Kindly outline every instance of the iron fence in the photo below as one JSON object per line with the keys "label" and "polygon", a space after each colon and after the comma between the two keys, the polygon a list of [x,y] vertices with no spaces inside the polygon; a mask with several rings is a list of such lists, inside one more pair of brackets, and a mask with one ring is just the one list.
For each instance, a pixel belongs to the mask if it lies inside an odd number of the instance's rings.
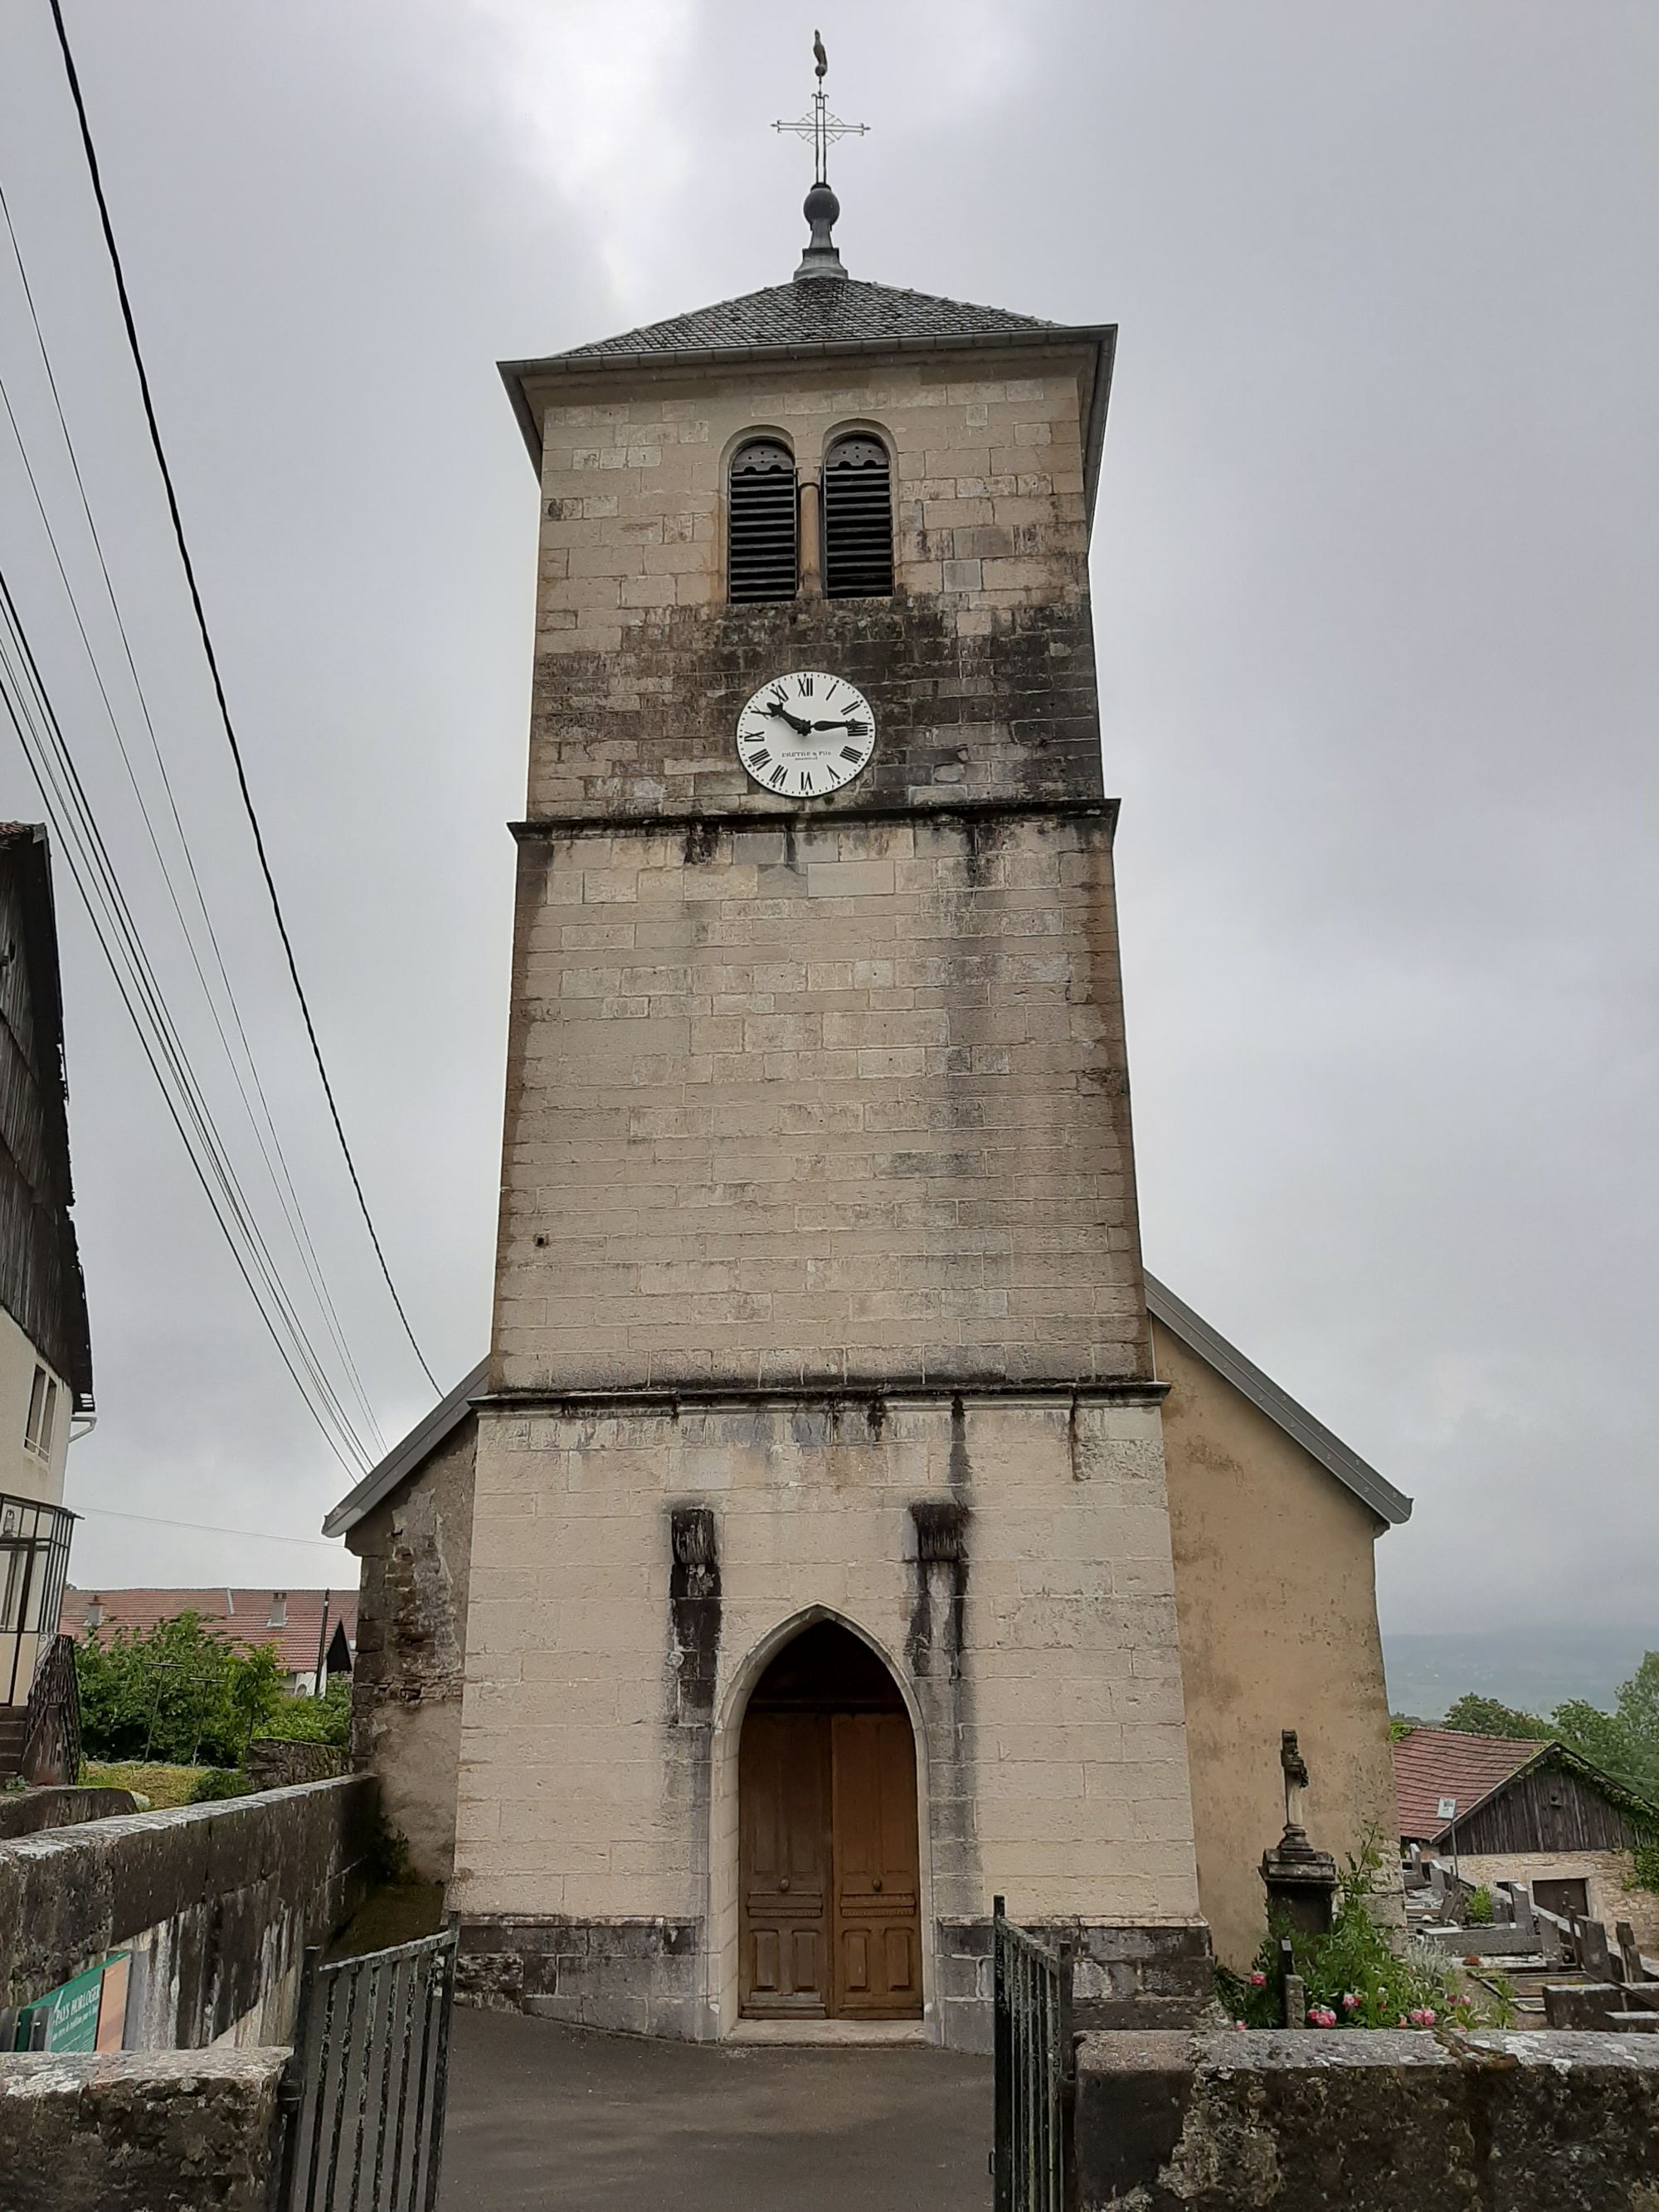
{"label": "iron fence", "polygon": [[1004,1898],[994,1899],[993,1928],[994,1983],[994,2140],[992,2162],[994,2212],[1066,2212],[1071,2112],[1075,2075],[1073,2028],[1073,1958],[1069,1946],[1055,1952],[1006,1918]]}
{"label": "iron fence", "polygon": [[307,1953],[287,2098],[289,2112],[288,2212],[433,2212],[440,2180],[447,2085],[447,2061],[459,1923],[453,1919],[443,1933],[386,1950],[325,1965],[317,1952]]}

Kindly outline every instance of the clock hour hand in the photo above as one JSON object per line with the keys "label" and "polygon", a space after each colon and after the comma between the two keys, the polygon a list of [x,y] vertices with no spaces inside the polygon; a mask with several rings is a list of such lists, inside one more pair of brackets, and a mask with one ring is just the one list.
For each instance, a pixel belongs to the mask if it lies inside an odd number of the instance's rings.
{"label": "clock hour hand", "polygon": [[853,730],[854,721],[847,719],[817,720],[809,726],[814,731],[827,731],[835,729]]}
{"label": "clock hour hand", "polygon": [[811,720],[796,716],[781,705],[775,702],[769,702],[765,711],[773,716],[785,720],[799,734],[807,734],[812,731],[814,725]]}

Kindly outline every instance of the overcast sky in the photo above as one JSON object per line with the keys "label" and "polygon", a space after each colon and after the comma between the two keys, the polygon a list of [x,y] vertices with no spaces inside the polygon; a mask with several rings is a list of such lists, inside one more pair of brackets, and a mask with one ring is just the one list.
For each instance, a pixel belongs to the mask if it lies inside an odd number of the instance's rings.
{"label": "overcast sky", "polygon": [[[817,15],[765,0],[64,0],[157,400],[271,853],[349,1129],[417,1331],[446,1386],[482,1355],[488,1333],[514,855],[502,823],[522,805],[536,497],[495,360],[556,349],[787,277],[799,252],[808,155],[767,126],[807,106],[815,20],[830,46],[833,105],[873,129],[834,159],[852,274],[1122,331],[1093,559],[1108,787],[1124,799],[1118,849],[1146,1252],[1150,1267],[1417,1502],[1378,1552],[1384,1626],[1423,1629],[1606,1618],[1656,1644],[1656,751],[1659,15],[1645,0],[814,0]],[[111,1517],[113,1510],[307,1540],[347,1486],[241,1290],[58,865],[78,1224],[91,1304],[100,1422],[70,1459],[79,1583],[355,1581],[343,1553]],[[383,1433],[398,1436],[431,1396],[377,1287],[288,997],[149,461],[46,0],[0,0],[0,167],[169,769],[289,1151]],[[235,1141],[251,1154],[6,428],[0,421],[0,550],[159,966]],[[16,284],[0,236],[0,361],[120,713],[136,730]],[[40,816],[10,733],[0,749],[0,814]]]}

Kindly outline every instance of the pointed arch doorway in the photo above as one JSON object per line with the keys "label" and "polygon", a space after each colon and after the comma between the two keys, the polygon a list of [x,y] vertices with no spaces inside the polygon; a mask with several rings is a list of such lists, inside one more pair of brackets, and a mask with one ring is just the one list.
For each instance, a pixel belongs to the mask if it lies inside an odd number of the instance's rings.
{"label": "pointed arch doorway", "polygon": [[911,1723],[896,1684],[878,1654],[836,1622],[818,1621],[778,1652],[755,1687],[744,1717],[738,1753],[740,2012],[749,2018],[910,2019],[923,2012],[915,1748]]}

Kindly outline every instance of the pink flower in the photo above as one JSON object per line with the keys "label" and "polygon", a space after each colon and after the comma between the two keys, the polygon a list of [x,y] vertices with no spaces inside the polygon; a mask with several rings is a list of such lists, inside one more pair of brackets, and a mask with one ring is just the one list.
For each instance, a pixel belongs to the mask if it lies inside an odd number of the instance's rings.
{"label": "pink flower", "polygon": [[1419,2007],[1412,2009],[1409,2014],[1410,2021],[1413,2025],[1421,2028],[1431,2027],[1436,2023],[1437,2014],[1432,2008]]}
{"label": "pink flower", "polygon": [[1267,1978],[1265,1972],[1260,1970],[1253,1970],[1249,1976],[1249,1985],[1255,1988],[1265,1987]]}
{"label": "pink flower", "polygon": [[1247,2027],[1247,2023],[1240,2018],[1232,2024],[1237,2031],[1245,2031]]}
{"label": "pink flower", "polygon": [[1397,2023],[1398,2027],[1404,2028],[1407,2027],[1408,2023],[1407,2015],[1402,2013],[1399,2017]]}
{"label": "pink flower", "polygon": [[1344,1994],[1341,2001],[1344,2009],[1350,2012],[1358,2008],[1361,2001],[1356,1993],[1351,1991]]}
{"label": "pink flower", "polygon": [[1337,2016],[1334,2011],[1322,2005],[1316,2005],[1309,2009],[1308,2018],[1310,2024],[1320,2028],[1334,2027],[1337,2023]]}

